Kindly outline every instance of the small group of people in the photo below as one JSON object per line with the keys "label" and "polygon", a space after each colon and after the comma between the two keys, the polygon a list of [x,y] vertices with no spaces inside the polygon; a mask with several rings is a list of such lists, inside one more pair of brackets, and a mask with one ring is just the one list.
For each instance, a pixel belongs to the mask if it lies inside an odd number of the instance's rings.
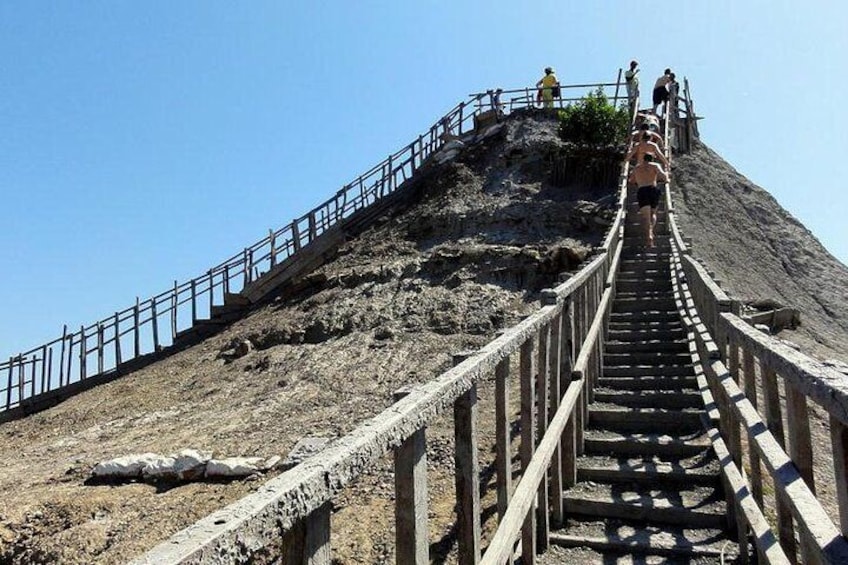
{"label": "small group of people", "polygon": [[662,136],[650,126],[655,124],[658,130],[658,121],[653,113],[644,112],[636,115],[638,119],[641,115],[643,119],[639,120],[639,124],[631,136],[630,148],[625,158],[626,162],[635,160],[636,165],[632,168],[628,181],[637,186],[637,201],[639,209],[640,222],[642,226],[645,248],[655,248],[655,236],[654,231],[657,220],[657,210],[661,197],[660,182],[668,182],[671,177],[668,160],[665,155],[665,145]]}
{"label": "small group of people", "polygon": [[[657,79],[654,86],[652,94],[652,112],[655,116],[658,108],[670,99],[671,95],[676,95],[678,86],[675,79],[675,75],[670,68],[666,68],[662,76]],[[640,93],[639,90],[638,61],[632,60],[627,71],[625,71],[625,83],[627,91],[628,99],[630,103],[631,111],[635,111],[635,105]]]}

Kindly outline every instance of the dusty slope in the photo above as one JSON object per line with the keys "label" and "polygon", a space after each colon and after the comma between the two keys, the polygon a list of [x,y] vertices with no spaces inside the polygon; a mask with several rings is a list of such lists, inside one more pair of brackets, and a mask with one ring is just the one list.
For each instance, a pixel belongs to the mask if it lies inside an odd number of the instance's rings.
{"label": "dusty slope", "polygon": [[745,301],[770,298],[801,311],[802,326],[796,331],[784,331],[780,336],[802,345],[806,352],[822,357],[848,360],[848,268],[833,257],[805,227],[780,206],[770,194],[747,179],[705,145],[699,143],[691,154],[678,156],[673,163],[675,204],[682,229],[694,241],[694,254],[725,282],[725,287],[736,297]]}
{"label": "dusty slope", "polygon": [[[531,119],[510,121],[502,134],[466,150],[456,161],[434,169],[421,185],[420,202],[388,212],[378,224],[344,246],[335,259],[310,276],[311,286],[296,296],[278,296],[215,337],[125,378],[79,395],[50,410],[0,427],[0,563],[119,563],[136,556],[197,519],[251,491],[258,481],[227,484],[85,486],[90,466],[103,459],[138,452],[170,453],[190,446],[227,456],[285,454],[303,435],[341,436],[391,403],[391,393],[405,384],[428,380],[450,366],[452,352],[478,347],[537,306],[536,292],[554,281],[557,273],[574,267],[587,250],[602,237],[604,228],[591,205],[574,206],[578,199],[603,197],[549,187],[550,166],[543,156],[560,144],[553,121]],[[364,494],[390,491],[391,478],[383,467],[338,500],[333,532],[351,532],[345,544],[336,549],[341,562],[370,563],[390,558],[390,510],[362,521],[362,512],[391,504],[388,497],[372,500]],[[449,427],[434,426],[430,448],[434,464],[433,490],[436,494],[450,490]],[[450,496],[433,506],[434,539],[443,538],[435,553],[450,553]],[[482,384],[483,410],[490,386]],[[612,210],[600,210],[600,216],[611,217]],[[482,448],[481,457],[490,457],[490,449]]]}

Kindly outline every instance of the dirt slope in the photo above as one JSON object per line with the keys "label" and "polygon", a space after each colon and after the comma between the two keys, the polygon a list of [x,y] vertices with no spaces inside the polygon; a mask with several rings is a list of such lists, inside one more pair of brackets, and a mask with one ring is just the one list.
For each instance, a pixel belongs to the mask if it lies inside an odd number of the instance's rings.
{"label": "dirt slope", "polygon": [[[101,460],[131,453],[172,453],[188,447],[213,451],[221,456],[285,455],[301,436],[340,437],[390,404],[392,392],[404,385],[429,380],[450,366],[452,353],[480,346],[537,307],[537,292],[555,282],[557,273],[573,269],[601,238],[613,210],[585,201],[609,196],[551,187],[549,153],[560,145],[553,120],[531,118],[510,120],[499,134],[466,148],[455,161],[430,168],[410,202],[387,213],[371,228],[343,246],[335,258],[308,278],[309,285],[296,295],[279,295],[213,338],[115,382],[84,393],[42,413],[0,427],[0,563],[120,563],[138,555],[199,518],[253,490],[259,481],[222,484],[88,486],[84,483],[92,466]],[[391,492],[391,474],[383,467],[336,501],[333,533],[350,532],[335,551],[341,563],[370,563],[390,559],[391,529],[390,497],[374,499],[370,494]],[[434,462],[433,493],[451,491],[450,427],[434,425],[430,445]],[[443,539],[435,553],[450,554],[452,497],[434,505],[434,539]],[[362,521],[362,513],[376,509],[371,520]]]}
{"label": "dirt slope", "polygon": [[678,156],[673,163],[675,204],[683,232],[693,239],[695,256],[699,258],[725,282],[725,288],[737,298],[746,301],[771,298],[786,306],[800,309],[802,324],[798,330],[781,332],[781,337],[797,343],[807,352],[825,358],[848,359],[848,268],[828,253],[811,232],[779,205],[770,194],[747,179],[704,144],[698,143],[691,154]]}

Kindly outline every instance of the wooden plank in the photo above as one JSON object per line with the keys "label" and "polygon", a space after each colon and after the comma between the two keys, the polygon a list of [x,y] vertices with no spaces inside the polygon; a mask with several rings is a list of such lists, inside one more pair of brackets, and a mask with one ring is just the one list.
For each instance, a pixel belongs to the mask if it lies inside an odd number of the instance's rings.
{"label": "wooden plank", "polygon": [[495,381],[496,391],[495,395],[496,429],[496,470],[497,492],[497,504],[499,519],[502,520],[506,512],[512,492],[512,460],[510,440],[511,421],[509,406],[510,402],[509,387],[509,366],[510,360],[507,356],[497,366],[495,373]]}
{"label": "wooden plank", "polygon": [[[529,339],[521,346],[520,355],[521,423],[521,435],[520,454],[523,480],[535,450],[535,403],[533,355],[535,336]],[[522,563],[529,565],[535,564],[536,554],[536,522],[535,503],[533,508],[524,515],[521,538],[522,544]],[[533,494],[538,498],[538,493]]]}
{"label": "wooden plank", "polygon": [[[739,425],[732,410],[728,414],[728,446],[732,457],[738,468],[742,469],[742,457],[741,438]],[[739,370],[739,347],[735,337],[731,337],[728,349],[728,364],[730,375],[734,382],[738,385],[740,381]]]}
{"label": "wooden plank", "polygon": [[[429,563],[428,499],[426,444],[425,429],[422,427],[406,439],[394,452],[395,496],[395,523],[396,563],[403,564],[425,565]],[[394,393],[395,402],[408,394],[408,389]]]}
{"label": "wooden plank", "polygon": [[139,326],[140,324],[139,299],[140,298],[136,297],[136,302],[133,311],[133,317],[134,323],[133,327],[134,335],[134,352],[133,357],[138,357],[140,354],[140,330]]}
{"label": "wooden plank", "polygon": [[116,369],[121,365],[122,361],[121,338],[120,325],[120,321],[119,314],[116,312],[114,316],[113,325],[115,329],[115,346],[114,350],[115,360],[115,367]]}
{"label": "wooden plank", "polygon": [[158,318],[155,299],[151,299],[150,303],[151,305],[151,313],[152,329],[154,348],[154,353],[160,350],[159,338],[158,325]]}
{"label": "wooden plank", "polygon": [[87,339],[85,333],[85,327],[80,325],[80,347],[79,358],[80,362],[79,379],[80,381],[85,380],[87,371],[86,363],[87,353]]}
{"label": "wooden plank", "polygon": [[831,416],[830,421],[830,430],[833,454],[835,481],[839,510],[840,524],[842,535],[848,537],[848,428],[837,419]]}
{"label": "wooden plank", "polygon": [[[64,368],[65,364],[64,362],[66,349],[67,331],[67,325],[63,325],[63,333],[61,341],[60,355],[59,368],[59,387],[65,386],[65,373]],[[69,375],[68,378],[69,381]]]}
{"label": "wooden plank", "polygon": [[104,371],[104,339],[103,332],[104,330],[101,322],[98,322],[96,328],[97,326],[97,360],[98,374],[102,374]]}

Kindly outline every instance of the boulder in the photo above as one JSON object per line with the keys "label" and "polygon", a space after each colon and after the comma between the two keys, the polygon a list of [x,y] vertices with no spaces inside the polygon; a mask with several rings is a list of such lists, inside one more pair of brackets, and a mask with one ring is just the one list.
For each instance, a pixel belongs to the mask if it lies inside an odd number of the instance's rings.
{"label": "boulder", "polygon": [[141,477],[143,468],[158,459],[160,456],[153,453],[145,453],[129,455],[97,463],[92,470],[92,476],[104,479],[128,479]]}

